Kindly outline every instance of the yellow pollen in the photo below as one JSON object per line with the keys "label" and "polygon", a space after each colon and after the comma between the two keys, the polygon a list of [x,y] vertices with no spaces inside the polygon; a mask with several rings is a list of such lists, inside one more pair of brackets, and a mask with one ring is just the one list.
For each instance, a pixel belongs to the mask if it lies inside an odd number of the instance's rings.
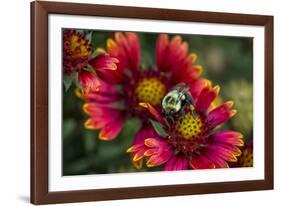
{"label": "yellow pollen", "polygon": [[189,111],[188,113],[186,113],[184,117],[176,123],[176,129],[180,136],[187,140],[192,140],[190,141],[197,139],[201,134],[202,136],[203,129],[203,125],[201,120],[199,116],[193,117]]}
{"label": "yellow pollen", "polygon": [[149,103],[154,106],[158,105],[160,104],[162,99],[164,96],[166,91],[166,87],[165,86],[159,79],[154,77],[149,77],[151,78],[145,78],[139,81],[136,88],[135,93],[137,97],[139,102],[144,102]]}

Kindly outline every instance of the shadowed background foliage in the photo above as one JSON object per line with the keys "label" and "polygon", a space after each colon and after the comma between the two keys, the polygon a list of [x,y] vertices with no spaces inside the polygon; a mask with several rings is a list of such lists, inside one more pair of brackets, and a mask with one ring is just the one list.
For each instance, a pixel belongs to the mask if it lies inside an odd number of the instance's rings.
{"label": "shadowed background foliage", "polygon": [[[180,34],[183,39],[189,43],[189,52],[194,52],[198,55],[197,64],[203,65],[203,72],[202,77],[210,79],[214,85],[219,84],[221,88],[220,93],[220,97],[216,100],[218,103],[222,101],[233,100],[235,104],[234,107],[239,112],[227,123],[223,127],[241,132],[244,136],[244,141],[252,140],[253,118],[252,106],[253,94],[252,77],[253,79],[253,42],[251,38],[212,36],[188,35]],[[159,170],[159,168],[144,168],[140,170],[136,170],[132,165],[130,161],[130,157],[126,152],[127,148],[131,145],[133,137],[139,127],[139,123],[137,119],[131,119],[126,122],[119,136],[114,141],[105,142],[98,139],[97,131],[85,129],[83,125],[88,117],[83,113],[82,109],[83,101],[77,97],[74,92],[75,86],[74,83],[67,92],[63,91],[63,175],[71,175],[94,174],[145,171],[150,171]],[[143,68],[155,65],[155,44],[158,34],[150,33],[138,33],[141,45],[142,60],[141,60]],[[78,30],[86,35],[90,36],[91,42],[95,49],[100,47],[105,48],[106,40],[113,35],[113,32],[107,32],[84,30]]]}

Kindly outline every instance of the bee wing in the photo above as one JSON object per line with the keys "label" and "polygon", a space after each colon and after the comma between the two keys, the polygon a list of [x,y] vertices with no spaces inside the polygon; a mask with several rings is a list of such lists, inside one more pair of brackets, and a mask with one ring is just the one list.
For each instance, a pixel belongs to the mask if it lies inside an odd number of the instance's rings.
{"label": "bee wing", "polygon": [[187,85],[183,82],[179,83],[172,88],[172,90],[179,90],[179,91],[183,90],[186,86]]}
{"label": "bee wing", "polygon": [[180,92],[186,91],[187,93],[189,91],[190,87],[189,85],[183,82],[180,82],[182,83],[178,83],[174,88],[173,86],[173,90],[178,90]]}

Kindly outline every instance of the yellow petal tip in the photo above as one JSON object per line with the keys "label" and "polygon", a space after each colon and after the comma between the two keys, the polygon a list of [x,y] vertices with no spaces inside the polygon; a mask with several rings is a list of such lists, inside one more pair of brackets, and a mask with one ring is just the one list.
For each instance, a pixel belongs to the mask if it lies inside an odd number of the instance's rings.
{"label": "yellow petal tip", "polygon": [[89,114],[88,107],[89,109],[89,103],[85,103],[82,108],[83,111],[87,114]]}
{"label": "yellow petal tip", "polygon": [[216,85],[213,89],[216,94],[219,94],[220,90],[220,86],[218,85]]}
{"label": "yellow petal tip", "polygon": [[236,115],[238,111],[236,110],[232,110],[230,114],[232,115],[230,116],[232,116]]}
{"label": "yellow petal tip", "polygon": [[140,101],[139,106],[146,108],[148,108],[148,104],[143,102],[141,102]]}
{"label": "yellow petal tip", "polygon": [[128,153],[131,153],[133,149],[133,146],[129,148],[125,151]]}

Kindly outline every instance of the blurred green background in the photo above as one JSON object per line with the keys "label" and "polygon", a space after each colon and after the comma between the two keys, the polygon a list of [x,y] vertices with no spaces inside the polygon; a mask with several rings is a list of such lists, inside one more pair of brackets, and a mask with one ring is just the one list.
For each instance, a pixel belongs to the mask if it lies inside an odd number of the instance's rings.
{"label": "blurred green background", "polygon": [[[220,98],[216,101],[219,103],[222,101],[233,100],[235,104],[234,108],[238,110],[238,114],[222,127],[241,132],[244,136],[245,140],[252,140],[253,115],[252,111],[253,89],[252,85],[253,71],[253,42],[252,38],[214,36],[184,35],[180,34],[184,40],[189,43],[189,51],[198,54],[197,63],[203,66],[204,71],[202,77],[210,79],[214,85],[219,84],[221,88],[220,93]],[[97,137],[98,132],[93,130],[88,130],[84,128],[83,124],[88,118],[82,111],[83,101],[74,95],[75,84],[68,91],[63,93],[63,175],[101,174],[108,173],[130,172],[159,170],[159,168],[144,168],[138,171],[131,165],[130,156],[126,153],[126,149],[131,145],[134,135],[139,127],[138,119],[131,119],[127,121],[119,136],[115,140],[108,142],[100,141]],[[155,44],[158,34],[152,33],[138,33],[142,49],[142,66],[146,67],[151,65],[155,65]],[[105,48],[107,38],[112,37],[114,32],[107,32],[84,30],[78,30],[85,34],[91,41],[92,45],[96,48],[100,47]]]}

